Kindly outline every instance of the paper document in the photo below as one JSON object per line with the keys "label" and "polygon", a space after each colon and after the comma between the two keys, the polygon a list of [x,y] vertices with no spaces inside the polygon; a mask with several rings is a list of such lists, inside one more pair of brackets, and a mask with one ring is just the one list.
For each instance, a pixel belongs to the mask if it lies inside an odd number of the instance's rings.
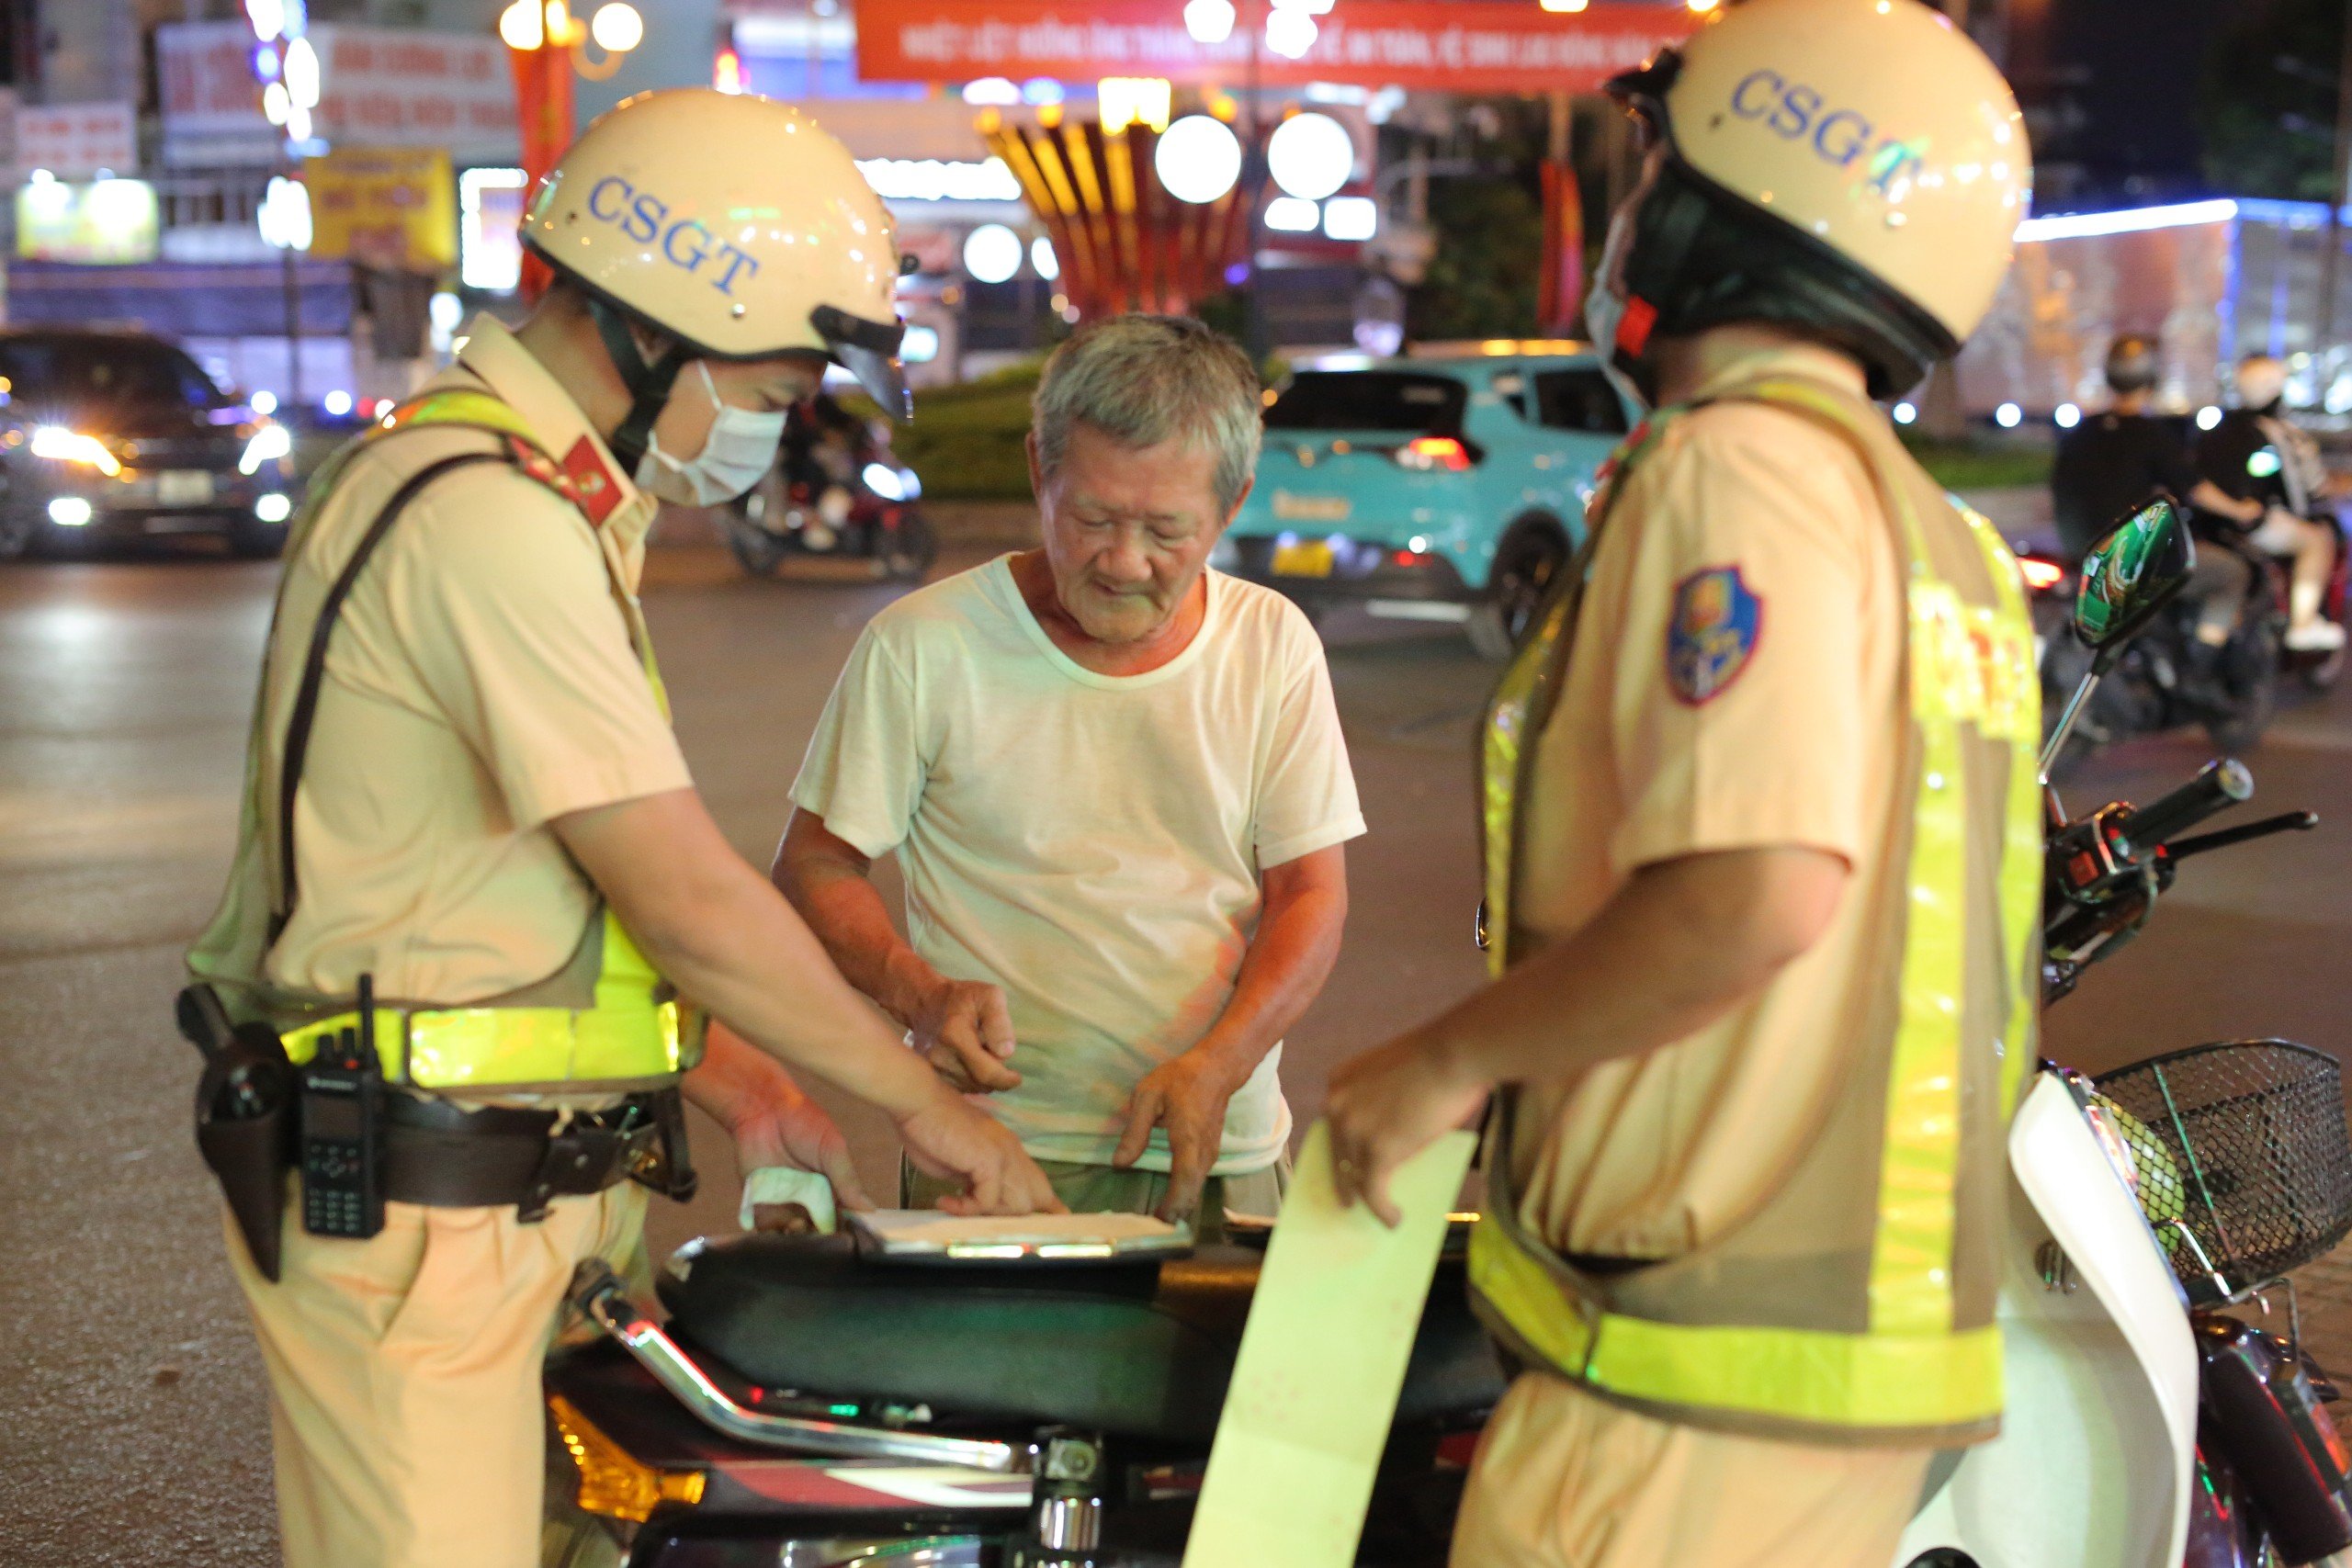
{"label": "paper document", "polygon": [[887,1256],[932,1254],[980,1258],[1018,1255],[1073,1258],[1160,1251],[1180,1251],[1191,1246],[1191,1229],[1140,1213],[1103,1213],[963,1217],[929,1210],[884,1210],[847,1215],[849,1224],[880,1245]]}
{"label": "paper document", "polygon": [[1404,1223],[1390,1231],[1361,1205],[1342,1212],[1334,1192],[1328,1128],[1318,1122],[1309,1132],[1269,1246],[1182,1562],[1184,1568],[1345,1568],[1351,1562],[1452,1207],[1476,1145],[1470,1132],[1450,1133],[1396,1173],[1390,1186]]}

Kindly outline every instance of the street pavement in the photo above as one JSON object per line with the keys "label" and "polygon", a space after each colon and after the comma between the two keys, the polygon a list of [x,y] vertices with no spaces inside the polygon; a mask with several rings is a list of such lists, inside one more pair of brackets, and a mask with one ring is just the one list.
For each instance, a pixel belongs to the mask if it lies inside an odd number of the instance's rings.
{"label": "street pavement", "polygon": [[[187,1132],[196,1059],[168,1022],[181,953],[212,908],[231,849],[253,680],[275,569],[195,557],[0,569],[0,1102],[10,1113],[0,1148],[0,1318],[11,1330],[0,1379],[0,1562],[71,1567],[273,1563],[266,1416],[258,1362],[221,1256],[217,1210]],[[2199,1041],[2277,1034],[2340,1051],[2352,976],[2345,825],[2352,822],[2352,695],[2292,710],[2252,757],[2263,808],[2311,806],[2329,819],[2320,831],[2193,863],[2136,948],[2094,974],[2050,1021],[2045,1050],[2093,1071]],[[1442,629],[1385,627],[1344,615],[1329,627],[1335,683],[1373,832],[1351,852],[1353,915],[1334,980],[1290,1040],[1284,1077],[1302,1125],[1315,1114],[1331,1065],[1476,985],[1481,967],[1467,941],[1476,890],[1468,746],[1490,671]],[[831,572],[746,581],[716,548],[656,549],[646,597],[685,747],[699,784],[735,846],[763,867],[786,818],[786,791],[831,682],[860,626],[895,591]],[[2207,754],[2196,736],[2137,741],[2100,760],[2074,794],[2148,798],[2188,774]],[[732,1223],[735,1180],[722,1136],[703,1128],[704,1196],[656,1219],[657,1246]],[[2307,1270],[2304,1306],[2324,1359],[2352,1370],[2352,1261]],[[895,1155],[875,1118],[843,1114],[871,1184],[889,1187]],[[968,544],[948,567],[981,558]]]}

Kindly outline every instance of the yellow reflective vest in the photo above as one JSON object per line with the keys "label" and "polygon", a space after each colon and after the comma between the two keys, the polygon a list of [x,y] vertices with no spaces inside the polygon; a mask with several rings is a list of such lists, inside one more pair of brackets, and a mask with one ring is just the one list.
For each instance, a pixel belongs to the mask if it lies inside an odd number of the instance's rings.
{"label": "yellow reflective vest", "polygon": [[[599,901],[571,957],[555,975],[507,995],[448,1008],[380,1004],[375,1010],[375,1040],[386,1080],[423,1090],[633,1090],[666,1086],[700,1056],[701,1019],[682,1006],[612,913]],[[245,831],[271,858],[274,902],[267,933],[209,932],[190,963],[206,958],[198,976],[225,982],[278,1030],[294,1062],[308,1061],[320,1041],[357,1021],[349,1000],[294,993],[262,980],[267,948],[286,921],[298,891],[292,874],[290,784],[281,779],[282,800],[266,799],[265,714],[258,699],[248,769]],[[504,461],[577,507],[581,501],[564,469],[540,447],[528,425],[508,404],[486,392],[454,389],[429,393],[395,409],[322,468],[293,527],[288,551],[297,551],[344,468],[357,451],[404,430],[428,426],[480,430],[493,446],[444,462]],[[611,583],[647,675],[666,715],[668,706],[639,609],[617,578]],[[311,644],[315,665],[323,650],[317,617],[298,623],[282,604],[271,631],[272,648]],[[340,576],[350,579],[384,528],[359,528]],[[299,771],[300,759],[281,755],[278,772]]]}
{"label": "yellow reflective vest", "polygon": [[[1472,1240],[1469,1276],[1480,1316],[1515,1355],[1611,1398],[1689,1424],[1819,1441],[1962,1443],[1996,1432],[2002,1403],[2000,1348],[1994,1315],[2004,1197],[2005,1128],[2035,1050],[2043,825],[2036,761],[2040,704],[2030,626],[2014,558],[1989,523],[1951,501],[1909,457],[1879,412],[1851,391],[1782,375],[1726,389],[1716,398],[1763,401],[1818,422],[1852,445],[1874,480],[1907,578],[1905,677],[1909,706],[1899,783],[1913,803],[1902,861],[1848,896],[1876,899],[1875,918],[1902,931],[1900,973],[1886,975],[1836,1101],[1772,1198],[1724,1236],[1673,1260],[1598,1270],[1580,1269],[1526,1230],[1513,1184],[1512,1142],[1545,1130],[1523,1128],[1508,1091],[1496,1107],[1486,1163],[1490,1201]],[[1491,703],[1481,747],[1488,954],[1498,976],[1510,961],[1519,801],[1573,640],[1587,553],[1506,672]],[[1626,441],[1590,507],[1589,536],[1597,538],[1624,478],[1679,411],[1666,411]],[[1852,1181],[1855,1170],[1876,1170],[1868,1191]]]}

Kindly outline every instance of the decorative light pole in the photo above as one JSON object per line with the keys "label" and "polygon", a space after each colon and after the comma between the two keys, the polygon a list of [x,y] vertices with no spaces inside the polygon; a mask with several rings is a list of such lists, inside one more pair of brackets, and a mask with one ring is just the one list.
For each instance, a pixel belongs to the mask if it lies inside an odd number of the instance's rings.
{"label": "decorative light pole", "polygon": [[[533,189],[574,139],[573,74],[600,82],[617,73],[624,57],[644,39],[644,18],[628,0],[608,0],[584,25],[573,16],[566,0],[514,0],[499,17],[499,37],[508,46],[516,91],[525,189]],[[521,285],[525,297],[536,299],[549,278],[542,261],[526,253]]]}

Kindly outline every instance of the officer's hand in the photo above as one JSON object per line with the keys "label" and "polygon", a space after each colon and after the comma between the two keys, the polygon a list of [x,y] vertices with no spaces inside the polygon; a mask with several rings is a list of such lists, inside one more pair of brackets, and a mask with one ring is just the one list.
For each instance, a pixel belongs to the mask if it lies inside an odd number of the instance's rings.
{"label": "officer's hand", "polygon": [[939,1208],[954,1214],[1017,1214],[1068,1212],[1044,1174],[1019,1144],[1017,1138],[992,1117],[956,1096],[943,1092],[935,1101],[899,1121],[898,1126],[910,1163],[926,1175],[964,1184],[965,1193],[942,1199]]}
{"label": "officer's hand", "polygon": [[779,1074],[783,1089],[771,1090],[760,1102],[738,1108],[728,1127],[736,1145],[739,1170],[747,1177],[752,1170],[778,1166],[821,1174],[831,1182],[838,1205],[844,1210],[871,1210],[878,1207],[861,1185],[843,1134],[824,1110]]}
{"label": "officer's hand", "polygon": [[1000,987],[983,983],[934,977],[919,987],[910,1001],[898,1011],[909,1027],[910,1042],[952,1086],[962,1092],[992,1092],[1018,1087],[1022,1076],[1005,1064],[1015,1045],[1007,1000]]}
{"label": "officer's hand", "polygon": [[1402,1218],[1388,1191],[1390,1174],[1445,1133],[1465,1124],[1482,1110],[1491,1086],[1467,1077],[1415,1036],[1408,1035],[1343,1064],[1332,1076],[1325,1111],[1335,1164],[1335,1187],[1342,1208],[1362,1200],[1383,1223],[1394,1227]]}
{"label": "officer's hand", "polygon": [[1204,1182],[1221,1150],[1226,1111],[1230,1098],[1239,1086],[1219,1060],[1194,1048],[1164,1064],[1140,1081],[1126,1106],[1127,1123],[1111,1162],[1115,1168],[1127,1168],[1147,1150],[1154,1126],[1166,1127],[1170,1151],[1170,1180],[1158,1217],[1175,1223],[1190,1218],[1197,1209]]}

